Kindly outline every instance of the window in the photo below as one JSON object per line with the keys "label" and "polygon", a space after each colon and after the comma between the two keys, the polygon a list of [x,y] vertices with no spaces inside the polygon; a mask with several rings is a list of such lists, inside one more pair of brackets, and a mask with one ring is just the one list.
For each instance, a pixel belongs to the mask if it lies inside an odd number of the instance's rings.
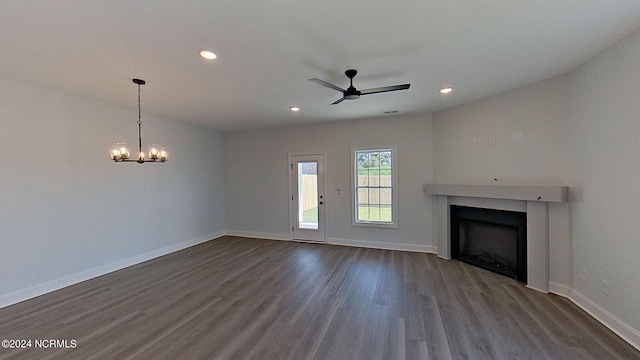
{"label": "window", "polygon": [[353,205],[353,225],[381,227],[397,227],[397,178],[396,173],[397,163],[396,156],[397,152],[395,145],[383,148],[369,149],[352,149],[352,161],[353,177],[352,181]]}

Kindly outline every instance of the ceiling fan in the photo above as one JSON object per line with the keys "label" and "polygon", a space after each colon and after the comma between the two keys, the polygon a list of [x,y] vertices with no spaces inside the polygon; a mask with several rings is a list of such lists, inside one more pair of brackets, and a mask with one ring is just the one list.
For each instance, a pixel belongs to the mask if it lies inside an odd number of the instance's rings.
{"label": "ceiling fan", "polygon": [[366,95],[378,93],[402,90],[409,89],[410,84],[397,85],[358,90],[353,85],[353,78],[357,75],[357,70],[353,69],[345,70],[345,74],[350,80],[350,86],[346,90],[325,81],[315,78],[308,79],[309,80],[326,87],[339,91],[343,93],[343,97],[330,104],[332,105],[338,104],[345,100],[354,100],[360,98],[361,95]]}

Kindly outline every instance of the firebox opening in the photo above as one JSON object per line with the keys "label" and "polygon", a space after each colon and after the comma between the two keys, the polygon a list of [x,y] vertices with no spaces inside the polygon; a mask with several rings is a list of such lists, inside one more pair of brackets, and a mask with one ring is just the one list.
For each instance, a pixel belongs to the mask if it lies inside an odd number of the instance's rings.
{"label": "firebox opening", "polygon": [[526,283],[526,213],[489,209],[458,206],[451,205],[451,252],[452,258],[471,264]]}

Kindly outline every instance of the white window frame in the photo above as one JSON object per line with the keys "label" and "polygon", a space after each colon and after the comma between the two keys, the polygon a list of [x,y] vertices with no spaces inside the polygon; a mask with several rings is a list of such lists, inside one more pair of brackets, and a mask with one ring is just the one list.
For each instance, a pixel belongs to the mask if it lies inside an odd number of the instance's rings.
{"label": "white window frame", "polygon": [[[398,222],[398,154],[397,145],[390,145],[386,146],[364,147],[351,147],[351,194],[352,218],[352,225],[357,226],[383,228],[398,228]],[[373,221],[359,221],[357,217],[358,206],[357,203],[357,168],[356,153],[366,151],[386,151],[391,150],[392,154],[392,183],[391,196],[392,222]]]}

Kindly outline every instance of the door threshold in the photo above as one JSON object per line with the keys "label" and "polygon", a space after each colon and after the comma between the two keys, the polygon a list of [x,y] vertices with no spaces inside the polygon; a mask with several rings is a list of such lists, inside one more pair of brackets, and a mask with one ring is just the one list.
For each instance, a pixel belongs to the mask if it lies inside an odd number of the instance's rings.
{"label": "door threshold", "polygon": [[326,241],[320,241],[308,240],[296,239],[292,239],[292,241],[301,243],[305,243],[322,244],[326,244]]}

